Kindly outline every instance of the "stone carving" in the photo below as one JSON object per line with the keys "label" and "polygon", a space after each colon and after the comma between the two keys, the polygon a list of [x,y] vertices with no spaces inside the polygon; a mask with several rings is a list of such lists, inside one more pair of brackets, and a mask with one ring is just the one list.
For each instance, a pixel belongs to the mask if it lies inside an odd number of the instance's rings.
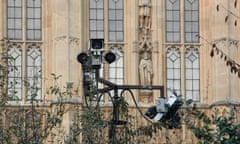
{"label": "stone carving", "polygon": [[150,28],[151,26],[150,18],[151,14],[151,0],[139,0],[139,27],[142,28]]}
{"label": "stone carving", "polygon": [[142,43],[141,41],[139,48],[140,60],[139,68],[140,80],[141,85],[151,85],[152,83],[153,70],[152,65],[152,61],[151,56],[153,47],[152,46],[151,42],[149,40],[149,36],[146,30],[144,32]]}
{"label": "stone carving", "polygon": [[[151,40],[151,0],[139,0],[139,11],[138,38],[138,43],[137,41],[138,48],[137,52],[139,53],[139,58],[140,56],[139,63],[139,74],[140,84],[145,86],[149,86],[152,85],[153,74],[152,59],[152,52],[153,48]],[[151,95],[153,91],[149,90],[142,90],[140,91],[141,95]]]}

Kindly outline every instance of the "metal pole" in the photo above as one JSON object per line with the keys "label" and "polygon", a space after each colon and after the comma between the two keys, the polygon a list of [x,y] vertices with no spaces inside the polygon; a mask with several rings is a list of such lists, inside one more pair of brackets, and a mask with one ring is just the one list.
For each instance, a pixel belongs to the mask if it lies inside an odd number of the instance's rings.
{"label": "metal pole", "polygon": [[110,135],[109,134],[110,139],[113,143],[117,142],[116,137],[116,125],[118,124],[119,120],[119,102],[118,89],[116,86],[114,89],[113,105],[113,115],[111,124]]}

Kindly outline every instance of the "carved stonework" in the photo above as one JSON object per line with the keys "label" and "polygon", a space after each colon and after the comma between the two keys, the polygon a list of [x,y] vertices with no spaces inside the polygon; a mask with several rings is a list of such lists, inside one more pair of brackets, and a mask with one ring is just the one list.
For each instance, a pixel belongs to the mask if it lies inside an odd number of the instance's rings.
{"label": "carved stonework", "polygon": [[[139,53],[140,57],[139,66],[139,70],[140,84],[143,85],[147,86],[152,85],[153,72],[152,63],[152,51],[153,47],[151,41],[150,42],[150,37],[147,29],[144,29],[144,32],[143,37],[139,44]],[[148,90],[142,90],[141,93],[145,95],[148,95],[152,93],[152,91]]]}
{"label": "carved stonework", "polygon": [[41,50],[42,44],[43,43],[27,43],[27,48],[31,48],[31,47],[35,46],[39,49]]}
{"label": "carved stonework", "polygon": [[238,48],[240,45],[240,41],[238,40],[233,39],[221,38],[222,39],[218,39],[214,41],[214,43],[219,44],[225,46],[230,46],[231,47],[232,46]]}
{"label": "carved stonework", "polygon": [[69,40],[69,45],[72,46],[77,46],[78,48],[79,44],[80,39],[75,37],[70,37]]}
{"label": "carved stonework", "polygon": [[151,0],[139,0],[139,28],[145,28],[150,29],[151,27]]}
{"label": "carved stonework", "polygon": [[59,36],[55,38],[55,42],[62,41],[66,40],[67,37],[65,36]]}
{"label": "carved stonework", "polygon": [[[138,45],[137,51],[139,54],[139,75],[140,85],[148,86],[152,85],[153,74],[152,59],[152,55],[153,47],[151,39],[151,0],[139,0],[139,23],[138,28],[139,26],[138,33],[138,38],[137,47]],[[148,96],[153,94],[151,90],[141,90],[140,93],[140,95]],[[150,100],[149,100],[147,101],[152,101]]]}

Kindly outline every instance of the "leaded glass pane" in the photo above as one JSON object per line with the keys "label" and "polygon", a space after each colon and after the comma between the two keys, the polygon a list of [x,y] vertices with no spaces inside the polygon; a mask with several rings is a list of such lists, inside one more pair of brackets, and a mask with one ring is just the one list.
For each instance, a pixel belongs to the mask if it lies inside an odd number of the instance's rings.
{"label": "leaded glass pane", "polygon": [[90,27],[89,28],[89,35],[90,39],[97,38],[104,38],[104,21],[103,0],[90,0],[89,3],[89,14],[90,12],[89,23]]}
{"label": "leaded glass pane", "polygon": [[28,82],[27,80],[28,86],[27,84],[28,88],[27,97],[29,100],[32,99],[41,99],[41,50],[35,46],[32,46],[28,48],[27,53],[27,76]]}
{"label": "leaded glass pane", "polygon": [[28,29],[33,29],[34,27],[34,21],[33,23],[34,20],[33,19],[29,19],[27,22]]}
{"label": "leaded glass pane", "polygon": [[92,31],[91,31],[89,35],[89,37],[93,38],[97,38],[96,32]]}
{"label": "leaded glass pane", "polygon": [[180,53],[178,49],[176,48],[169,48],[167,51],[167,60],[166,58],[167,64],[167,82],[168,96],[172,95],[172,92],[175,91],[179,94],[180,94],[181,84],[181,64]]}
{"label": "leaded glass pane", "polygon": [[89,0],[89,8],[96,8],[96,1],[94,0]]}
{"label": "leaded glass pane", "polygon": [[[110,81],[116,84],[123,84],[124,80],[124,75],[123,58],[123,53],[122,53],[120,48],[116,47],[112,48],[111,50],[116,56],[116,60],[112,63],[109,65],[109,81]],[[114,96],[114,92],[110,90],[111,96]],[[121,91],[118,91],[118,95],[122,94],[121,93]]]}
{"label": "leaded glass pane", "polygon": [[178,66],[179,68],[175,68],[174,71],[174,78],[180,79],[181,77],[180,73],[181,74],[180,68],[179,70],[180,66]]}
{"label": "leaded glass pane", "polygon": [[13,18],[15,13],[14,8],[10,8],[9,6],[8,11],[8,16],[9,18]]}
{"label": "leaded glass pane", "polygon": [[200,84],[199,86],[200,83],[198,79],[196,80],[194,80],[193,83],[193,90],[199,90]]}
{"label": "leaded glass pane", "polygon": [[200,73],[199,69],[193,69],[193,79],[199,79],[200,77]]}
{"label": "leaded glass pane", "polygon": [[180,23],[179,20],[180,22],[180,11],[173,11],[172,14],[173,20],[176,21]]}
{"label": "leaded glass pane", "polygon": [[189,90],[193,90],[193,83],[192,85],[193,81],[191,80],[186,80],[186,90],[191,91]]}
{"label": "leaded glass pane", "polygon": [[[109,31],[113,31],[116,29],[116,22],[114,21],[109,21]],[[113,33],[114,32],[112,32],[112,33]]]}
{"label": "leaded glass pane", "polygon": [[8,27],[9,29],[13,29],[14,27],[14,20],[12,19],[8,19]]}
{"label": "leaded glass pane", "polygon": [[27,0],[27,6],[29,7],[33,7],[34,5],[34,0]]}
{"label": "leaded glass pane", "polygon": [[21,84],[22,78],[22,58],[21,49],[19,48],[15,45],[14,45],[8,49],[8,58],[9,56],[8,63],[8,95],[11,100],[20,100],[22,97],[21,88],[22,82]]}
{"label": "leaded glass pane", "polygon": [[7,3],[8,1],[8,6],[14,6],[15,4],[14,5],[15,1],[16,0],[8,0]]}
{"label": "leaded glass pane", "polygon": [[166,7],[167,9],[178,10],[180,9],[179,4],[180,6],[180,1],[178,0],[167,0],[166,3]]}
{"label": "leaded glass pane", "polygon": [[195,35],[198,35],[199,31],[199,15],[198,0],[192,0],[194,1],[186,0],[185,0],[185,4],[184,8],[185,8],[184,14],[185,34],[185,42],[190,43],[194,43],[199,42],[199,38]]}
{"label": "leaded glass pane", "polygon": [[96,2],[96,7],[99,9],[103,9],[104,7],[104,0],[95,0]]}
{"label": "leaded glass pane", "polygon": [[33,11],[35,11],[34,14],[35,19],[36,18],[40,18],[41,16],[41,9],[37,8]]}
{"label": "leaded glass pane", "polygon": [[27,17],[29,18],[33,18],[34,16],[33,17],[34,14],[33,9],[28,9]]}
{"label": "leaded glass pane", "polygon": [[173,19],[173,15],[174,17],[173,12],[173,11],[166,11],[166,19]]}
{"label": "leaded glass pane", "polygon": [[117,32],[122,31],[123,31],[123,21],[116,21],[116,31],[119,31]]}
{"label": "leaded glass pane", "polygon": [[16,40],[22,39],[22,34],[19,34],[19,32],[22,32],[22,7],[21,2],[22,2],[21,0],[17,0],[13,1],[12,0],[8,0],[7,11],[8,11],[7,20],[8,24],[7,22],[8,38],[11,39],[18,39]]}
{"label": "leaded glass pane", "polygon": [[123,10],[116,10],[116,20],[123,20]]}
{"label": "leaded glass pane", "polygon": [[22,18],[22,8],[15,8],[15,17],[18,18]]}
{"label": "leaded glass pane", "polygon": [[[175,87],[171,87],[174,89],[172,90],[180,91],[181,86],[179,85],[181,85],[180,82],[182,81],[178,80],[174,80],[173,82],[173,86]],[[179,92],[178,94],[180,94]]]}
{"label": "leaded glass pane", "polygon": [[123,41],[123,1],[121,0],[108,0],[108,32],[108,40],[112,42],[121,41]]}
{"label": "leaded glass pane", "polygon": [[[117,79],[123,79],[123,55],[120,50],[121,49],[119,49],[116,47],[110,50],[116,55],[116,60],[112,63],[109,65],[109,79],[110,81],[115,83]],[[116,83],[119,84],[123,84],[121,83]]]}
{"label": "leaded glass pane", "polygon": [[114,12],[116,11],[112,10],[109,10],[108,20],[109,19],[110,20],[114,20],[115,18],[115,13]]}
{"label": "leaded glass pane", "polygon": [[33,31],[35,32],[35,38],[39,40],[41,39],[41,32],[42,31],[38,30]]}
{"label": "leaded glass pane", "polygon": [[169,73],[167,75],[167,79],[173,79],[174,77],[174,72],[173,74],[174,70],[172,69],[168,69],[167,73]]}
{"label": "leaded glass pane", "polygon": [[[187,76],[184,78],[189,79],[193,78],[193,75],[192,70],[188,69],[185,70],[186,75]],[[187,60],[186,59],[186,61],[187,61]],[[187,64],[186,63],[186,65],[187,65]]]}
{"label": "leaded glass pane", "polygon": [[97,26],[96,21],[90,21],[90,31],[97,30]]}
{"label": "leaded glass pane", "polygon": [[22,28],[22,20],[20,19],[15,19],[15,28],[19,30]]}
{"label": "leaded glass pane", "polygon": [[104,36],[104,32],[103,31],[99,31],[95,34],[97,34],[96,37],[97,38],[103,38]]}
{"label": "leaded glass pane", "polygon": [[185,3],[185,10],[198,10],[198,0],[186,0]]}
{"label": "leaded glass pane", "polygon": [[90,17],[88,18],[92,19],[96,19],[97,18],[96,14],[96,10],[94,9],[90,9],[89,11],[90,15],[89,13]]}
{"label": "leaded glass pane", "polygon": [[123,33],[124,32],[116,32],[116,41],[123,41],[124,38]]}
{"label": "leaded glass pane", "polygon": [[20,6],[18,7],[22,6],[22,0],[13,0],[15,4],[15,6]]}
{"label": "leaded glass pane", "polygon": [[180,32],[180,23],[178,22],[174,22],[172,23],[173,27],[173,31],[176,32]]}
{"label": "leaded glass pane", "polygon": [[34,31],[33,30],[29,30],[28,29],[27,34],[29,38],[29,39],[33,37],[34,37]]}
{"label": "leaded glass pane", "polygon": [[96,27],[97,25],[97,30],[99,30],[103,32],[104,28],[104,22],[102,21],[97,21]]}
{"label": "leaded glass pane", "polygon": [[41,21],[39,19],[35,19],[34,22],[36,31],[39,30],[41,30]]}
{"label": "leaded glass pane", "polygon": [[193,34],[194,32],[198,32],[199,25],[198,22],[192,22],[192,27],[191,25],[192,29]]}
{"label": "leaded glass pane", "polygon": [[189,49],[187,49],[185,53],[185,82],[186,88],[185,93],[186,91],[186,97],[189,99],[193,99],[195,101],[199,101],[200,87],[200,71],[199,58],[199,54],[197,49],[191,48]]}
{"label": "leaded glass pane", "polygon": [[166,31],[166,41],[169,42],[180,42],[180,5],[179,0],[166,0]]}
{"label": "leaded glass pane", "polygon": [[16,30],[14,34],[16,39],[22,39],[22,30]]}
{"label": "leaded glass pane", "polygon": [[104,16],[103,12],[104,14],[104,11],[102,10],[97,10],[96,16],[98,20],[102,20]]}
{"label": "leaded glass pane", "polygon": [[[30,40],[40,40],[41,38],[41,33],[38,32],[41,31],[41,0],[27,0],[27,39]],[[34,31],[39,31],[37,32]]]}
{"label": "leaded glass pane", "polygon": [[107,1],[110,2],[108,4],[110,9],[115,9],[115,5],[116,7],[115,2],[116,1],[112,0]]}

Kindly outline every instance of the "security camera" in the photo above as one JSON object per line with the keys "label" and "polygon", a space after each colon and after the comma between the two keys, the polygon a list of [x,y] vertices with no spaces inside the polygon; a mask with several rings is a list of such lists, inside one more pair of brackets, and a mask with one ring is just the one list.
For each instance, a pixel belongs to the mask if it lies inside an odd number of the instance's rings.
{"label": "security camera", "polygon": [[[167,98],[165,98],[161,97],[156,99],[155,106],[150,107],[145,114],[148,118],[155,120],[153,121],[158,121],[165,122],[169,121],[171,122],[169,126],[169,127],[174,128],[178,127],[180,122],[180,118],[177,114],[177,112],[181,107],[183,103],[181,98],[174,95],[171,96]],[[174,122],[173,124],[171,123]]]}

